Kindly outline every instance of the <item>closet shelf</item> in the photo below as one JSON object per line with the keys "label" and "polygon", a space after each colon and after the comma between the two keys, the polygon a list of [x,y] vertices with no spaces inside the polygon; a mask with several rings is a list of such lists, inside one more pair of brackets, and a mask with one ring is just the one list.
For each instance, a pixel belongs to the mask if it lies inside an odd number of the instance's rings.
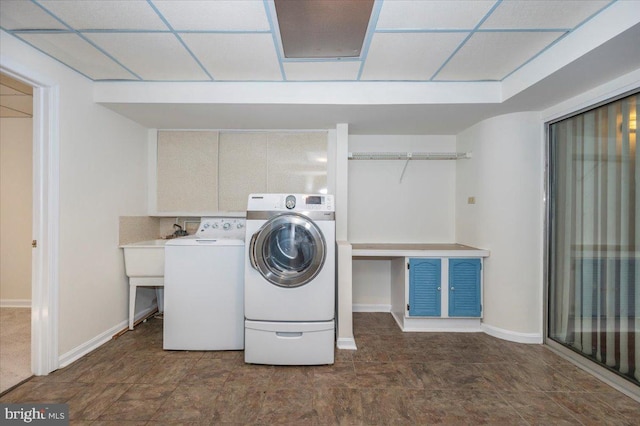
{"label": "closet shelf", "polygon": [[351,152],[347,155],[349,160],[448,160],[469,159],[473,155],[469,152],[464,153],[452,152],[440,152],[436,153],[424,152]]}

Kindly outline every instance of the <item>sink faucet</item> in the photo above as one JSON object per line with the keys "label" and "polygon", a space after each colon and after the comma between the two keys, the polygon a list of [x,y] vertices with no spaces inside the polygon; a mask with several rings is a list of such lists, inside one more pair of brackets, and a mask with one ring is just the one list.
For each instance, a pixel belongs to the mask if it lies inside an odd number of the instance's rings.
{"label": "sink faucet", "polygon": [[176,237],[179,237],[188,235],[187,231],[183,229],[183,227],[178,224],[173,224],[174,231],[173,235]]}

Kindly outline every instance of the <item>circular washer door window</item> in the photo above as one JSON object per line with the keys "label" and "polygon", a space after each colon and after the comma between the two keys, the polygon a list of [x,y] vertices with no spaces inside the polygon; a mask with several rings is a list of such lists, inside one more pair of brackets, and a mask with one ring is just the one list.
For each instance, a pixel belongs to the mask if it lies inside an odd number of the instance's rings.
{"label": "circular washer door window", "polygon": [[273,284],[283,287],[297,287],[308,283],[319,273],[324,263],[326,255],[325,241],[321,232],[313,221],[302,215],[295,213],[287,213],[275,217],[266,222],[253,236],[250,243],[250,253],[252,266],[261,273],[263,277]]}

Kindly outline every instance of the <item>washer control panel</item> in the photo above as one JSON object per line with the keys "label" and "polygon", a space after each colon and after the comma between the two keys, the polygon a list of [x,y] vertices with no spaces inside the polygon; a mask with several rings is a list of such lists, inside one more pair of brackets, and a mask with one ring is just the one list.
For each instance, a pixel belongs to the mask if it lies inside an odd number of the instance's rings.
{"label": "washer control panel", "polygon": [[245,218],[209,217],[203,217],[196,235],[199,237],[216,238],[240,239],[245,240]]}
{"label": "washer control panel", "polygon": [[249,198],[247,211],[335,211],[333,195],[317,194],[252,194]]}

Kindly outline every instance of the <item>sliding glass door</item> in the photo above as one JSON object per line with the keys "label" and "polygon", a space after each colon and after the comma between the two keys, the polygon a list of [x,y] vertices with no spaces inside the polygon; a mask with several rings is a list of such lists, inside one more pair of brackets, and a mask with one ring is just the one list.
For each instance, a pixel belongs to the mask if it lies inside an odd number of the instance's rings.
{"label": "sliding glass door", "polygon": [[548,125],[549,147],[548,293],[548,338],[611,370],[636,385],[640,384],[640,157],[636,146],[637,113],[639,109],[640,94],[636,93],[610,103]]}

